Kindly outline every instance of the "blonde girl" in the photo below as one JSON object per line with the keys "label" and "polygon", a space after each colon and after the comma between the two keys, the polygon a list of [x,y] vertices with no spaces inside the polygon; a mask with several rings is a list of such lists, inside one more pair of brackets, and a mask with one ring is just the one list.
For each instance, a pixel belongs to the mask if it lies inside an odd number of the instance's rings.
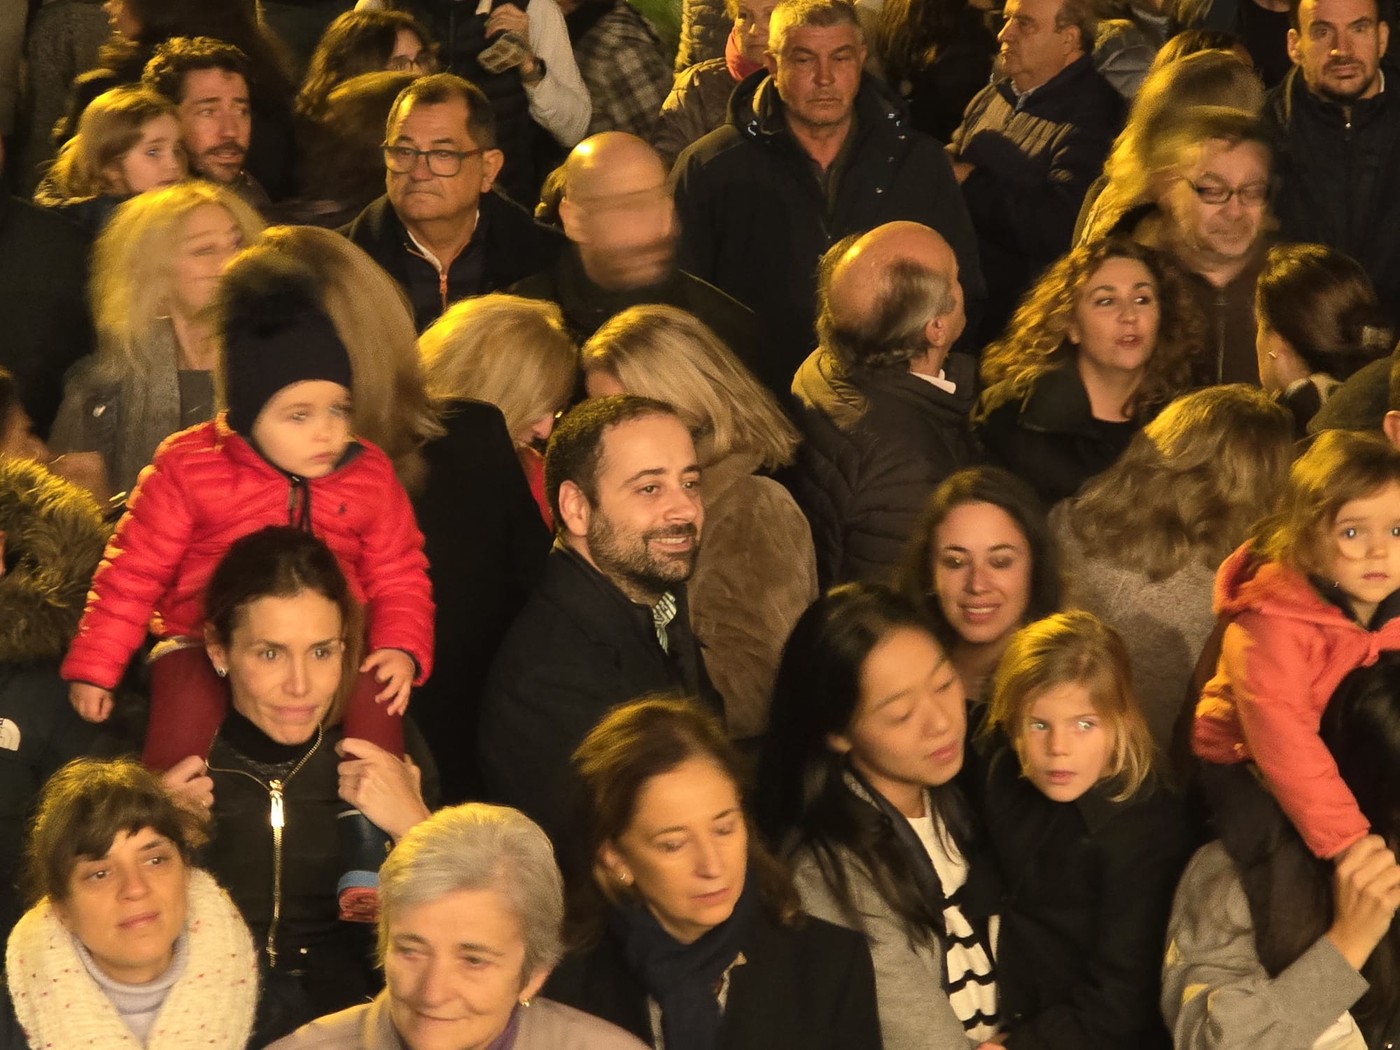
{"label": "blonde girl", "polygon": [[1133,692],[1127,652],[1118,636],[1089,613],[1072,610],[1032,623],[1014,635],[997,670],[988,721],[991,746],[980,778],[983,816],[991,854],[974,872],[980,894],[997,891],[1001,916],[997,961],[1006,1046],[1072,1049],[1170,1046],[1157,1009],[1162,945],[1174,887],[1191,849],[1184,814],[1153,773],[1153,743]]}

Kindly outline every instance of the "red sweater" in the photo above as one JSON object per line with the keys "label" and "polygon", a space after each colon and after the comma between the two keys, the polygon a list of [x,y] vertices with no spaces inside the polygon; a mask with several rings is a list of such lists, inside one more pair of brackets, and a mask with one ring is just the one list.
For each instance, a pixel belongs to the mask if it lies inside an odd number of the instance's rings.
{"label": "red sweater", "polygon": [[[217,564],[235,540],[269,525],[289,525],[290,480],[227,427],[222,414],[213,421],[193,427],[165,440],[144,472],[95,576],[82,621],[62,667],[62,678],[112,689],[149,630],[160,638],[203,636],[203,592]],[[338,558],[355,598],[367,606],[369,649],[397,648],[408,652],[418,664],[420,685],[430,674],[433,651],[433,605],[422,539],[409,501],[386,456],[370,443],[352,445],[348,460],[329,475],[308,481],[312,530]]]}
{"label": "red sweater", "polygon": [[1323,859],[1334,858],[1369,832],[1369,824],[1339,774],[1331,754],[1318,735],[1322,715],[1339,682],[1352,670],[1375,663],[1381,651],[1400,649],[1400,617],[1371,632],[1320,596],[1303,576],[1282,564],[1260,561],[1245,544],[1223,563],[1216,578],[1214,603],[1216,614],[1229,616],[1217,670],[1198,702],[1192,736],[1193,751],[1202,759],[1219,765],[1254,760],[1268,787],[1314,854]]}

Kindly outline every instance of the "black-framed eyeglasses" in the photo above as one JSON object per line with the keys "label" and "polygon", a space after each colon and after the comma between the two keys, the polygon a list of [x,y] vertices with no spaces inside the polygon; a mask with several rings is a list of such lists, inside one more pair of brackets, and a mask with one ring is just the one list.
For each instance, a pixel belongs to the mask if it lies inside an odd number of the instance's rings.
{"label": "black-framed eyeglasses", "polygon": [[1219,184],[1197,184],[1187,178],[1183,178],[1203,203],[1214,205],[1224,204],[1237,195],[1242,205],[1257,206],[1263,204],[1268,198],[1271,186],[1265,181],[1248,183],[1237,187],[1231,187]]}
{"label": "black-framed eyeglasses", "polygon": [[424,48],[414,55],[394,55],[389,58],[386,65],[387,70],[398,72],[410,72],[415,71],[426,74],[436,72],[438,65],[438,59],[436,49],[430,48]]}
{"label": "black-framed eyeglasses", "polygon": [[480,148],[462,151],[438,148],[422,150],[407,146],[384,144],[381,147],[388,170],[397,174],[407,174],[416,169],[419,157],[425,158],[430,173],[439,177],[450,178],[459,174],[466,159],[482,154],[484,150]]}

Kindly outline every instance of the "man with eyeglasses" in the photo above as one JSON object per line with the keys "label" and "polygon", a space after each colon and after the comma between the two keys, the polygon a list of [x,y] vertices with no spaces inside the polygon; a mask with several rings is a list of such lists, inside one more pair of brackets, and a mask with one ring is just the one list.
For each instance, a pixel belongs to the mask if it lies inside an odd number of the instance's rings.
{"label": "man with eyeglasses", "polygon": [[1267,253],[1271,162],[1270,140],[1266,126],[1245,112],[1219,107],[1199,107],[1184,118],[1167,139],[1148,149],[1159,163],[1154,205],[1125,215],[1118,229],[1173,257],[1184,272],[1197,309],[1207,322],[1208,351],[1201,361],[1201,382],[1258,384],[1259,379],[1255,349],[1254,290]]}
{"label": "man with eyeglasses", "polygon": [[412,304],[418,329],[422,330],[458,299],[502,289],[550,264],[564,242],[558,234],[536,224],[528,212],[492,189],[505,159],[497,145],[491,105],[478,88],[454,74],[440,73],[414,80],[400,94],[389,111],[384,146],[387,194],[368,205],[343,231],[404,287]]}
{"label": "man with eyeglasses", "polygon": [[1276,205],[1282,233],[1288,239],[1326,244],[1356,258],[1371,277],[1381,302],[1394,306],[1400,299],[1400,101],[1387,87],[1397,70],[1385,61],[1389,31],[1374,0],[1295,0],[1290,12],[1289,51],[1295,67],[1267,99],[1264,116],[1277,128],[1280,187]]}
{"label": "man with eyeglasses", "polygon": [[947,147],[977,234],[979,254],[987,281],[988,301],[980,329],[983,343],[999,336],[1017,303],[1037,275],[1070,248],[1074,222],[1087,189],[1099,173],[1122,120],[1123,102],[1115,88],[1095,70],[1091,56],[1099,18],[1092,0],[1007,0],[999,40],[998,76],[971,100]]}

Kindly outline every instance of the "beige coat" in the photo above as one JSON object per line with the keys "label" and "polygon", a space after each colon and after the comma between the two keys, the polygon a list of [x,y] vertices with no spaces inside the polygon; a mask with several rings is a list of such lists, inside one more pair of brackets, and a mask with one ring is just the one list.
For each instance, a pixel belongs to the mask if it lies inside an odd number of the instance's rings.
{"label": "beige coat", "polygon": [[688,587],[692,627],[703,648],[706,671],[723,700],[729,732],[735,740],[756,737],[766,729],[773,683],[781,651],[796,621],[818,595],[816,563],[809,523],[787,490],[773,480],[753,474],[756,464],[751,458],[736,454],[704,468],[704,516],[700,557]]}
{"label": "beige coat", "polygon": [[[511,1050],[645,1050],[644,1044],[625,1031],[601,1019],[547,999],[536,998],[526,1007],[522,1007],[521,1022]],[[317,1019],[272,1045],[268,1050],[404,1050],[391,1021],[387,992],[382,992],[371,1002]]]}

